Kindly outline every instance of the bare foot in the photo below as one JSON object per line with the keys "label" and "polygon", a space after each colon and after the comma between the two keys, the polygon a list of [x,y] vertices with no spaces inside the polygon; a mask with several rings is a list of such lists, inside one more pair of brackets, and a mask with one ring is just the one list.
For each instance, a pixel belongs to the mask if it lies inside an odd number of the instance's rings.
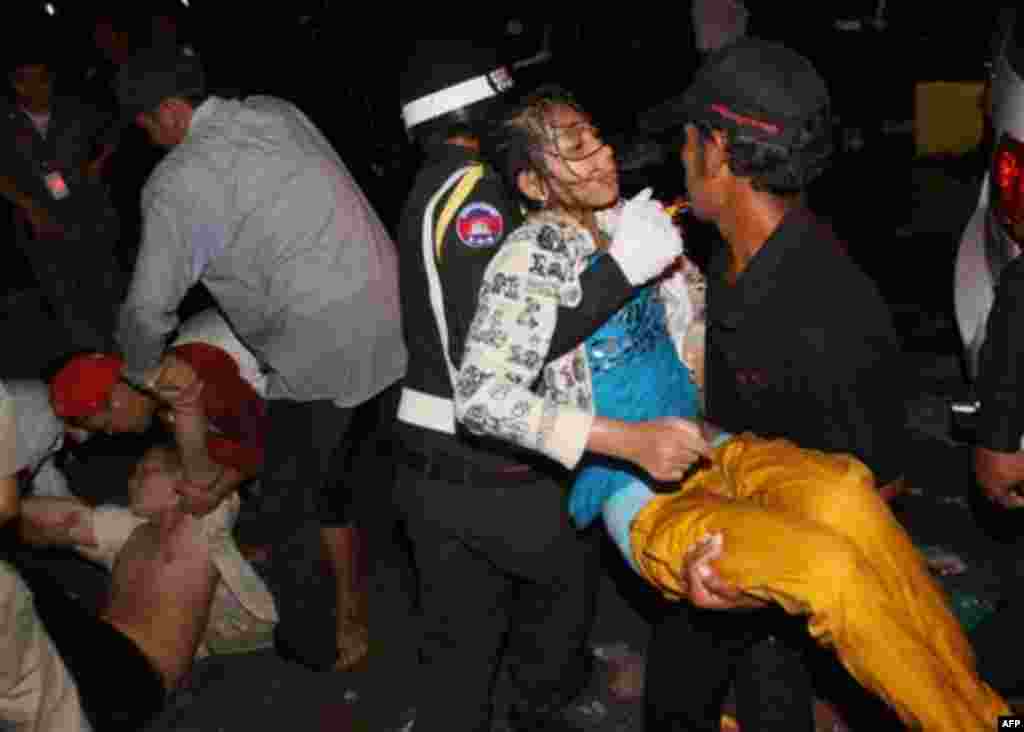
{"label": "bare foot", "polygon": [[350,669],[361,661],[368,655],[369,647],[368,627],[364,624],[351,619],[338,630],[337,636],[338,658],[333,669],[340,671]]}
{"label": "bare foot", "polygon": [[643,698],[645,673],[645,658],[643,654],[635,651],[629,651],[608,660],[609,672],[609,695],[617,702],[623,703],[638,701]]}

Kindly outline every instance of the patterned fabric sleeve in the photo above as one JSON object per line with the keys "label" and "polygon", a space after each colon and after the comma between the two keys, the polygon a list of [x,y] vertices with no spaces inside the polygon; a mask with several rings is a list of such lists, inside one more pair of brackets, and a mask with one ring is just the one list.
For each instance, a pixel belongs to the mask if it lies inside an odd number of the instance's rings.
{"label": "patterned fabric sleeve", "polygon": [[[457,419],[473,433],[497,437],[539,452],[571,468],[576,465],[583,453],[593,420],[589,373],[583,348],[574,350],[545,367],[560,307],[578,307],[583,295],[579,285],[579,262],[594,249],[591,239],[577,228],[551,223],[535,223],[524,226],[509,236],[485,273],[456,384],[455,397]],[[543,370],[541,389],[532,388]]]}

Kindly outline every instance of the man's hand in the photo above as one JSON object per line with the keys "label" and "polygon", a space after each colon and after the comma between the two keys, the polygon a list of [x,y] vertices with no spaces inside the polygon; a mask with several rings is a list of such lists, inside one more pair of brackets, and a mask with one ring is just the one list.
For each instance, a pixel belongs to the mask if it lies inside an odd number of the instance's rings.
{"label": "man's hand", "polygon": [[92,529],[91,509],[77,499],[42,497],[28,497],[22,503],[20,533],[22,540],[31,545],[40,547],[53,546],[98,546]]}
{"label": "man's hand", "polygon": [[204,516],[215,510],[226,496],[226,492],[221,489],[221,483],[230,486],[223,478],[226,471],[224,468],[218,468],[217,472],[205,475],[182,478],[176,485],[175,490],[181,498],[181,508],[186,512],[198,517]]}
{"label": "man's hand", "polygon": [[724,549],[724,537],[720,532],[705,537],[691,548],[684,559],[682,570],[684,584],[688,589],[688,598],[695,606],[706,609],[749,609],[766,607],[767,603],[747,595],[733,585],[723,580],[711,562],[721,557]]}
{"label": "man's hand", "polygon": [[710,456],[711,449],[701,433],[701,429],[695,422],[680,418],[666,417],[650,421],[631,424],[627,450],[628,459],[645,470],[657,481],[680,481],[692,465],[702,457]]}
{"label": "man's hand", "polygon": [[1024,508],[1024,493],[1021,488],[1024,483],[1024,452],[1006,453],[979,447],[974,450],[976,476],[986,496],[992,501],[1008,509]]}

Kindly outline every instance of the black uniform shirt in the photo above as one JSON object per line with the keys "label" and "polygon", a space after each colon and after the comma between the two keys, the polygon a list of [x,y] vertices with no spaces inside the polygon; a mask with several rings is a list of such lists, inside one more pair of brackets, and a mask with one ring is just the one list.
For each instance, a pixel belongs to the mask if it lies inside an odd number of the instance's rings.
{"label": "black uniform shirt", "polygon": [[1024,257],[1017,257],[1002,272],[997,289],[995,300],[986,324],[986,338],[980,353],[977,391],[981,406],[976,433],[978,445],[991,450],[1010,453],[1021,450],[1021,438],[1024,433]]}
{"label": "black uniform shirt", "polygon": [[[423,243],[424,216],[431,200],[447,180],[461,168],[478,162],[473,150],[457,145],[446,145],[428,160],[416,179],[403,211],[399,228],[400,286],[403,325],[409,357],[404,386],[428,394],[451,399],[451,381],[443,354],[439,329],[431,304]],[[441,282],[449,337],[447,345],[452,363],[458,368],[468,330],[476,310],[479,289],[488,264],[505,237],[524,222],[523,212],[498,175],[487,167],[485,174],[465,200],[456,209],[442,241],[433,252]],[[571,350],[616,312],[633,291],[623,273],[611,257],[604,257],[599,265],[592,266],[580,277],[585,299],[577,308],[561,308],[548,359],[553,359]],[[458,451],[455,441],[465,448],[468,437],[460,430],[459,439],[399,424],[399,433],[406,442],[426,443],[450,451]],[[489,452],[522,454],[508,445],[472,438],[473,445],[487,441]],[[431,222],[432,231],[451,193],[438,200]]]}
{"label": "black uniform shirt", "polygon": [[727,281],[728,253],[723,247],[710,262],[706,356],[707,410],[709,419],[732,433],[749,431],[768,438],[783,437],[807,448],[853,453],[872,469],[880,486],[901,476],[906,445],[904,363],[890,314],[873,283],[843,252],[835,236],[803,208],[790,212],[754,257],[733,287]]}

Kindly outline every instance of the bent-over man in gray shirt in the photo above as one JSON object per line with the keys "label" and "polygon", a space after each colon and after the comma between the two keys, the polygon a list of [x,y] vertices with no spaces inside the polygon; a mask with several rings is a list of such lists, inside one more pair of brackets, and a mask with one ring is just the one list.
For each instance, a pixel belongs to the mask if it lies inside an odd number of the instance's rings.
{"label": "bent-over man in gray shirt", "polygon": [[[230,100],[206,95],[200,61],[186,51],[150,48],[126,63],[117,77],[120,103],[157,144],[170,150],[146,184],[142,196],[143,238],[132,284],[120,316],[117,336],[126,357],[128,376],[151,384],[167,338],[178,325],[176,310],[190,287],[202,280],[242,340],[267,369],[270,423],[258,510],[242,523],[241,542],[272,546],[266,577],[279,607],[278,650],[314,669],[349,665],[366,653],[366,631],[356,614],[352,559],[354,539],[347,489],[331,469],[331,457],[346,434],[352,410],[402,377],[407,362],[399,314],[396,249],[380,220],[330,144],[302,112],[283,100],[267,97]],[[315,566],[322,539],[335,572],[336,587],[324,594]],[[211,510],[219,498],[194,485],[184,497],[200,513]],[[337,627],[331,610],[337,602]]]}

